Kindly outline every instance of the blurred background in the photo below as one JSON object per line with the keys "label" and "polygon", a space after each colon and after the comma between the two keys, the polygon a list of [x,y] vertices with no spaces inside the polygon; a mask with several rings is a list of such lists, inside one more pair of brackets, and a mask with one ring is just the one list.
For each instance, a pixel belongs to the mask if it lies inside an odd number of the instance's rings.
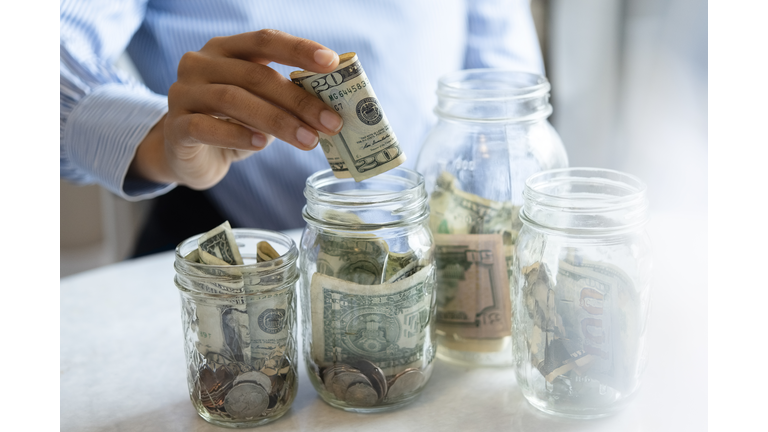
{"label": "blurred background", "polygon": [[[561,136],[568,152],[570,165],[610,168],[636,175],[648,184],[652,215],[663,212],[707,217],[707,167],[708,33],[707,2],[703,0],[532,0],[531,5],[545,60],[547,75],[551,82],[554,113],[550,120]],[[60,277],[126,259],[131,252],[135,238],[149,208],[150,202],[129,203],[96,186],[76,186],[60,181]],[[123,56],[117,65],[131,72],[133,67],[128,56]]]}

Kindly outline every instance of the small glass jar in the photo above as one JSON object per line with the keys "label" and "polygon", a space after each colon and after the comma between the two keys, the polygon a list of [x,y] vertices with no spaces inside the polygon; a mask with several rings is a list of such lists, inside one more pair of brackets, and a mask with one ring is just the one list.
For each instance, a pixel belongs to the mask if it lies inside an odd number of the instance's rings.
{"label": "small glass jar", "polygon": [[[198,248],[198,234],[177,245],[175,259],[175,283],[181,294],[182,316],[190,398],[199,415],[208,422],[220,426],[238,428],[258,426],[276,420],[288,411],[296,395],[298,387],[296,333],[296,292],[298,251],[292,239],[282,233],[253,229],[232,229],[244,265],[210,265],[189,261],[185,258]],[[257,263],[257,243],[267,241],[281,256],[276,259]]]}
{"label": "small glass jar", "polygon": [[589,168],[573,168],[541,172],[526,181],[525,203],[520,215],[523,226],[518,238],[513,268],[514,354],[517,383],[528,401],[537,408],[547,413],[576,418],[594,418],[609,415],[622,408],[637,392],[647,356],[646,335],[650,302],[651,245],[645,227],[648,216],[648,204],[645,185],[636,177],[612,170]]}
{"label": "small glass jar", "polygon": [[304,357],[310,381],[323,400],[335,407],[348,411],[368,413],[393,409],[410,403],[421,391],[431,375],[436,346],[433,319],[435,303],[435,275],[432,237],[427,226],[428,210],[422,175],[399,167],[362,182],[336,178],[329,169],[308,177],[304,194],[308,201],[302,213],[307,225],[302,235],[300,261]]}
{"label": "small glass jar", "polygon": [[566,152],[558,135],[547,120],[552,111],[549,101],[550,84],[545,77],[529,73],[492,69],[475,69],[446,74],[438,82],[438,103],[435,112],[439,120],[427,137],[416,163],[417,170],[424,175],[426,188],[430,196],[430,227],[435,239],[438,290],[437,311],[438,357],[456,363],[473,366],[508,366],[512,365],[511,346],[511,309],[509,297],[509,271],[520,224],[517,214],[523,202],[524,181],[527,177],[543,170],[566,167],[568,163]]}

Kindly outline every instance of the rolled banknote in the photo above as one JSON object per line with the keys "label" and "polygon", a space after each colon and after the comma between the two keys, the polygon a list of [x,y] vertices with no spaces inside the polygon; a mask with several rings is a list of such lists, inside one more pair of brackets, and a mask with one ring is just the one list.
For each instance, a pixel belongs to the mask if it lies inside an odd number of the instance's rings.
{"label": "rolled banknote", "polygon": [[406,158],[389,123],[368,79],[355,53],[341,54],[339,66],[332,73],[322,74],[306,71],[295,71],[290,74],[292,81],[317,97],[334,109],[343,119],[343,127],[337,135],[329,136],[320,132],[320,144],[336,178],[353,178],[358,182],[372,177],[394,168],[405,162]]}

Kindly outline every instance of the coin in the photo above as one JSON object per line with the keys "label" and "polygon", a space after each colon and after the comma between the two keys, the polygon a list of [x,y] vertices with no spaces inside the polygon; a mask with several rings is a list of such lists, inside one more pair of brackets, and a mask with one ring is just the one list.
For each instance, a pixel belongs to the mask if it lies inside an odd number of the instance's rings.
{"label": "coin", "polygon": [[352,367],[356,368],[369,378],[374,389],[378,395],[378,401],[382,401],[387,392],[388,387],[386,377],[384,373],[381,369],[371,362],[366,360],[358,360],[352,364]]}
{"label": "coin", "polygon": [[250,371],[237,376],[234,380],[233,385],[237,385],[243,382],[250,382],[258,384],[269,393],[272,387],[272,382],[270,378],[262,372],[256,371]]}
{"label": "coin", "polygon": [[204,365],[199,371],[198,378],[200,385],[200,399],[204,406],[208,408],[214,409],[222,407],[224,402],[224,396],[232,386],[234,377],[231,371],[225,366],[220,367],[215,370],[211,369],[208,365]]}
{"label": "coin", "polygon": [[346,391],[345,400],[349,405],[356,406],[364,406],[362,407],[373,406],[378,400],[378,395],[374,388],[364,383],[357,383],[350,386]]}
{"label": "coin", "polygon": [[282,377],[278,376],[280,375],[277,375],[269,377],[271,381],[271,390],[268,389],[270,395],[280,393],[284,387],[285,381]]}
{"label": "coin", "polygon": [[390,381],[387,395],[387,399],[394,399],[409,393],[413,392],[419,388],[424,384],[425,377],[420,370],[413,368],[409,368],[399,373]]}
{"label": "coin", "polygon": [[372,390],[372,385],[370,381],[366,376],[359,372],[350,368],[350,370],[335,374],[332,380],[332,388],[336,399],[341,401],[345,400],[345,396],[348,388],[354,384],[361,383],[368,385]]}
{"label": "coin", "polygon": [[341,372],[348,371],[349,365],[339,364],[326,368],[322,373],[322,379],[328,392],[333,393],[333,379],[336,373]]}
{"label": "coin", "polygon": [[228,414],[237,419],[246,419],[261,415],[267,410],[269,402],[269,397],[265,389],[256,383],[248,382],[243,382],[233,387],[224,398],[224,408]]}

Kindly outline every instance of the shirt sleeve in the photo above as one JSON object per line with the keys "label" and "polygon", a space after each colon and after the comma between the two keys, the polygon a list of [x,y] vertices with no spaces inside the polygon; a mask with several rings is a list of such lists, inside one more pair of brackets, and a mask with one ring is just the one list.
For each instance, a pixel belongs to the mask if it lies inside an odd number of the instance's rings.
{"label": "shirt sleeve", "polygon": [[60,177],[77,184],[97,183],[114,193],[130,201],[150,198],[166,192],[176,186],[126,178],[127,172],[139,144],[167,111],[167,97],[153,93],[145,86],[115,68],[113,64],[126,47],[142,21],[147,0],[123,1],[117,2],[110,0],[70,1],[61,1],[60,30]]}
{"label": "shirt sleeve", "polygon": [[505,68],[544,75],[544,68],[541,51],[530,8],[530,0],[467,0],[468,10],[468,35],[465,68]]}

